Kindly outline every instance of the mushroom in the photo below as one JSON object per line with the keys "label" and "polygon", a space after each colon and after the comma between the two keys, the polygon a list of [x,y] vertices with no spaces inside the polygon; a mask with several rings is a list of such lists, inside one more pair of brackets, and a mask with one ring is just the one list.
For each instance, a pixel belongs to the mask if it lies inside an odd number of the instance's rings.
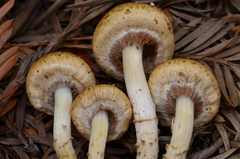
{"label": "mushroom", "polygon": [[86,62],[79,57],[73,54],[65,52],[58,52],[50,54],[44,56],[34,63],[29,72],[27,76],[26,82],[26,86],[27,94],[32,105],[37,109],[44,112],[49,115],[54,115],[53,135],[54,139],[54,147],[57,154],[60,159],[63,158],[76,158],[76,154],[74,150],[72,145],[71,128],[71,122],[70,109],[72,104],[72,100],[80,93],[87,88],[95,85],[96,81],[94,75],[92,71]]}
{"label": "mushroom", "polygon": [[155,106],[152,100],[148,86],[145,74],[149,75],[153,69],[159,64],[167,60],[172,58],[174,50],[174,36],[171,23],[166,15],[159,9],[153,5],[138,3],[126,3],[115,7],[104,16],[98,24],[94,32],[93,39],[93,52],[97,63],[105,72],[114,78],[121,81],[125,80],[127,93],[133,107],[134,115],[134,120],[136,131],[137,141],[136,145],[137,149],[137,157],[140,158],[144,157],[149,158],[157,158],[158,152],[158,120],[156,115]]}
{"label": "mushroom", "polygon": [[71,111],[72,120],[77,129],[82,136],[88,140],[90,140],[89,144],[88,159],[104,159],[104,154],[106,142],[119,139],[127,130],[131,121],[132,117],[132,108],[129,100],[125,94],[121,90],[116,87],[109,85],[96,85],[86,90],[77,96],[73,103]]}
{"label": "mushroom", "polygon": [[148,82],[152,97],[156,105],[157,116],[158,116],[160,123],[164,126],[172,126],[172,137],[169,145],[166,146],[166,153],[164,158],[169,159],[181,159],[186,158],[187,152],[188,151],[192,135],[193,127],[199,127],[211,121],[217,113],[219,109],[221,95],[218,83],[213,73],[206,67],[200,63],[196,61],[188,59],[173,59],[165,62],[156,67],[151,74]]}

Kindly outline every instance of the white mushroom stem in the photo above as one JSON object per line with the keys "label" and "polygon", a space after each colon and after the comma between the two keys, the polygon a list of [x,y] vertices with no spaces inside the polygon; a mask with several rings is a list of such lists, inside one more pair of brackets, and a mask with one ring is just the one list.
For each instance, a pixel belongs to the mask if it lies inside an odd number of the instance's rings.
{"label": "white mushroom stem", "polygon": [[170,145],[167,145],[166,148],[167,151],[164,158],[167,159],[185,159],[188,151],[191,140],[193,128],[194,126],[194,104],[192,100],[188,97],[184,95],[181,96],[176,99],[176,107],[175,120],[173,121],[172,130],[172,137],[170,143]]}
{"label": "white mushroom stem", "polygon": [[133,107],[134,117],[134,121],[136,130],[137,144],[136,142],[137,152],[137,158],[149,158],[153,159],[158,157],[158,128],[157,126],[158,122],[155,109],[155,105],[152,100],[148,86],[144,71],[142,60],[143,46],[139,44],[133,44],[124,48],[122,53],[123,63],[124,77],[129,98]]}
{"label": "white mushroom stem", "polygon": [[93,118],[92,122],[92,126],[90,140],[89,145],[88,158],[91,159],[103,159],[104,157],[105,147],[107,139],[108,131],[108,115],[106,111],[102,110],[100,110]]}
{"label": "white mushroom stem", "polygon": [[73,159],[77,158],[74,150],[72,145],[71,126],[71,120],[70,111],[72,103],[72,93],[70,88],[68,87],[61,87],[55,90],[55,99],[54,118],[54,126],[53,130],[54,136],[53,134],[54,140],[54,147],[59,159]]}

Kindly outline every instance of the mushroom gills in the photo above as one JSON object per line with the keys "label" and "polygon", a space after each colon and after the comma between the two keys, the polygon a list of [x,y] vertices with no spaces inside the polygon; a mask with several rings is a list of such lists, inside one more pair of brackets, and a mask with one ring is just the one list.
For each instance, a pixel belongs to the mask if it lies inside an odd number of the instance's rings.
{"label": "mushroom gills", "polygon": [[173,132],[170,144],[166,146],[167,154],[166,152],[165,158],[169,158],[182,159],[186,158],[187,151],[188,151],[191,139],[193,129],[194,125],[194,104],[192,100],[188,96],[184,95],[180,96],[176,99],[176,108],[175,119],[173,119],[172,124],[172,132]]}
{"label": "mushroom gills", "polygon": [[72,93],[70,88],[66,86],[64,87],[60,87],[56,89],[54,95],[55,95],[55,99],[54,118],[54,126],[53,124],[54,130],[53,129],[54,136],[54,146],[55,150],[58,155],[59,158],[68,158],[67,155],[70,158],[76,158],[76,154],[74,150],[72,145],[71,126],[71,117],[70,112],[73,99],[72,98]]}
{"label": "mushroom gills", "polygon": [[103,158],[105,150],[105,146],[107,141],[108,129],[108,114],[106,111],[102,110],[100,110],[93,118],[92,122],[92,126],[90,140],[89,145],[88,158],[91,159],[99,159]]}

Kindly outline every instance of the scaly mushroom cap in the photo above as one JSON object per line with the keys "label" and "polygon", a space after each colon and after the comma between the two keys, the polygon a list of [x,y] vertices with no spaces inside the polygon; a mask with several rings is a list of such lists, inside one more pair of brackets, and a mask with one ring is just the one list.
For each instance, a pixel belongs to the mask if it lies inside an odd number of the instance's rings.
{"label": "scaly mushroom cap", "polygon": [[52,53],[44,56],[34,63],[29,72],[27,76],[26,83],[26,88],[29,99],[32,105],[37,109],[44,112],[49,115],[53,115],[54,109],[54,91],[58,88],[64,86],[69,86],[73,93],[74,97],[80,93],[87,88],[92,86],[96,84],[96,81],[93,73],[91,69],[86,62],[79,57],[73,54],[65,52],[55,52],[57,53]]}
{"label": "scaly mushroom cap", "polygon": [[95,114],[97,114],[99,110],[103,110],[107,111],[109,120],[109,127],[107,141],[110,141],[118,139],[126,132],[128,128],[132,118],[132,108],[129,100],[125,94],[120,90],[116,87],[109,85],[97,85],[86,90],[77,96],[72,105],[71,113],[73,122],[80,134],[84,137],[89,140],[90,139],[91,131],[92,125],[91,127],[92,120]]}
{"label": "scaly mushroom cap", "polygon": [[126,3],[118,6],[114,8],[105,15],[101,20],[97,26],[94,33],[93,38],[93,50],[95,58],[97,62],[103,69],[107,73],[113,77],[118,80],[123,80],[122,51],[125,46],[134,43],[139,43],[144,45],[143,56],[143,64],[145,73],[149,75],[154,68],[161,63],[167,60],[172,58],[174,50],[174,36],[171,23],[167,16],[158,8],[154,6],[148,4],[136,3]]}
{"label": "scaly mushroom cap", "polygon": [[155,102],[157,114],[160,122],[163,126],[171,126],[172,119],[175,115],[175,106],[176,98],[182,95],[185,95],[192,99],[194,103],[194,119],[195,117],[194,126],[197,127],[202,126],[212,120],[217,113],[219,109],[221,95],[218,83],[213,73],[206,67],[200,63],[196,61],[188,59],[176,59],[167,61],[155,68],[150,76],[148,84],[152,95],[153,101]]}

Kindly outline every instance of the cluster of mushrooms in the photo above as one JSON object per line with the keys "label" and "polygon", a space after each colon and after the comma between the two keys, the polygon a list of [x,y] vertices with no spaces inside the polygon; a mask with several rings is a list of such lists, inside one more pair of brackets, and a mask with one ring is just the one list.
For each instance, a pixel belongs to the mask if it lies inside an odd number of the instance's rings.
{"label": "cluster of mushrooms", "polygon": [[[219,108],[221,95],[218,83],[212,72],[199,62],[188,59],[171,59],[174,52],[174,36],[171,23],[166,15],[159,9],[152,4],[134,3],[125,3],[114,8],[105,15],[98,24],[95,30],[92,43],[94,56],[98,65],[108,74],[120,81],[125,81],[128,97],[119,89],[111,85],[98,84],[91,69],[86,62],[79,57],[73,54],[65,52],[57,52],[44,56],[34,63],[29,72],[27,77],[26,84],[27,93],[31,103],[35,108],[45,112],[49,115],[54,115],[54,148],[59,158],[70,159],[78,158],[72,145],[71,126],[71,119],[79,132],[82,136],[89,140],[89,145],[88,158],[95,159],[104,158],[104,151],[106,142],[118,139],[126,132],[131,122],[135,124],[137,142],[136,140],[137,158],[142,158],[153,159],[158,158],[158,138],[159,132],[158,127],[158,123],[164,126],[172,127],[172,138],[170,144],[166,146],[166,153],[162,158],[171,159],[181,159],[186,158],[192,135],[193,128],[202,126],[212,120],[217,113]],[[132,121],[132,113],[134,117]]]}

